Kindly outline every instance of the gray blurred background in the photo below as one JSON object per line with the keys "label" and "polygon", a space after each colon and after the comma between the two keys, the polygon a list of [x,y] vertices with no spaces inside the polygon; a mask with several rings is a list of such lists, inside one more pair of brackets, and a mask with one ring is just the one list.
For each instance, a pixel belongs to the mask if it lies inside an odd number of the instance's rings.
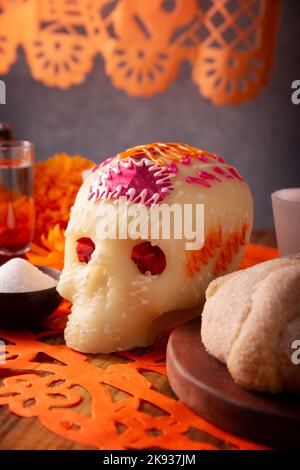
{"label": "gray blurred background", "polygon": [[201,97],[190,77],[190,67],[183,66],[179,77],[166,93],[157,95],[149,99],[128,97],[124,92],[115,89],[105,75],[101,56],[96,59],[94,69],[83,84],[64,91],[49,88],[32,80],[21,50],[18,60],[4,80],[7,86],[7,105],[0,105],[0,121],[12,122],[15,137],[35,141],[38,160],[44,159],[56,152],[78,153],[98,162],[124,149],[138,144],[156,141],[181,141],[218,153],[235,165],[248,181],[253,190],[255,202],[255,228],[272,228],[273,224],[270,197],[270,193],[278,188],[300,186],[300,105],[296,106],[291,103],[291,82],[300,78],[300,0],[283,0],[274,66],[270,85],[262,91],[256,99],[237,106],[216,107]]}

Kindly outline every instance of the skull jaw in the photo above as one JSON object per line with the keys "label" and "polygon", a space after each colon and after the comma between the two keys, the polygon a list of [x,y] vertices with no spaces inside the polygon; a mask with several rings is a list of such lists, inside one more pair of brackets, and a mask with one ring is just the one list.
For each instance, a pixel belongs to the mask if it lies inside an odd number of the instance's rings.
{"label": "skull jaw", "polygon": [[70,318],[65,328],[65,337],[66,345],[72,349],[76,350],[83,353],[87,353],[96,354],[100,353],[107,354],[120,351],[133,349],[136,347],[142,347],[149,346],[152,342],[144,336],[140,336],[140,338],[135,340],[131,337],[124,336],[124,337],[108,335],[103,329],[89,329],[78,323],[73,322]]}
{"label": "skull jaw", "polygon": [[75,321],[70,316],[65,330],[65,340],[68,347],[83,353],[91,353],[96,354],[101,353],[108,354],[114,352],[128,350],[140,347],[147,347],[154,343],[155,338],[168,328],[171,323],[174,327],[178,326],[201,315],[203,305],[199,304],[191,308],[166,312],[157,317],[146,325],[139,324],[135,327],[129,326],[127,331],[123,330],[114,334],[105,331],[105,328],[94,328]]}

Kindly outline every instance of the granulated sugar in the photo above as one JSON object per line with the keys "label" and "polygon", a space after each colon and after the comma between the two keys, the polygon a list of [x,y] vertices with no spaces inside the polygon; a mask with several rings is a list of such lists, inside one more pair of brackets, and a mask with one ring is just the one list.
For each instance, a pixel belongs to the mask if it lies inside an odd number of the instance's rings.
{"label": "granulated sugar", "polygon": [[9,261],[0,267],[0,292],[4,293],[28,292],[42,290],[56,286],[57,281],[48,275],[42,272],[27,261],[20,258],[16,258]]}

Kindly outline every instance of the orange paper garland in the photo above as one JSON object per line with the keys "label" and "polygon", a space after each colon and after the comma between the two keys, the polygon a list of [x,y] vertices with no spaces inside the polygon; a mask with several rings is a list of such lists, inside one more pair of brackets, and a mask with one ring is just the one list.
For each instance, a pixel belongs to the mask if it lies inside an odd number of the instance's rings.
{"label": "orange paper garland", "polygon": [[192,77],[202,95],[219,105],[227,103],[235,104],[256,96],[262,87],[268,82],[273,59],[279,4],[279,0],[127,0],[79,0],[72,2],[65,0],[0,0],[0,74],[6,74],[16,59],[18,46],[23,46],[32,77],[50,87],[66,88],[83,82],[92,69],[94,58],[100,53],[105,61],[105,70],[115,87],[123,90],[130,95],[149,96],[165,91],[178,74],[182,61],[188,61],[192,67]]}

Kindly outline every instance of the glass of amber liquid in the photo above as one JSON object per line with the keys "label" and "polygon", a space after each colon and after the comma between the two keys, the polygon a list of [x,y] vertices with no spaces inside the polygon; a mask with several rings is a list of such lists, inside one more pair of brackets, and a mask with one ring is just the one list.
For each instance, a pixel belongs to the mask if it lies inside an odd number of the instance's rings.
{"label": "glass of amber liquid", "polygon": [[0,141],[0,255],[9,256],[19,256],[29,250],[34,235],[35,211],[33,193],[34,159],[34,144],[28,141],[12,141]]}

